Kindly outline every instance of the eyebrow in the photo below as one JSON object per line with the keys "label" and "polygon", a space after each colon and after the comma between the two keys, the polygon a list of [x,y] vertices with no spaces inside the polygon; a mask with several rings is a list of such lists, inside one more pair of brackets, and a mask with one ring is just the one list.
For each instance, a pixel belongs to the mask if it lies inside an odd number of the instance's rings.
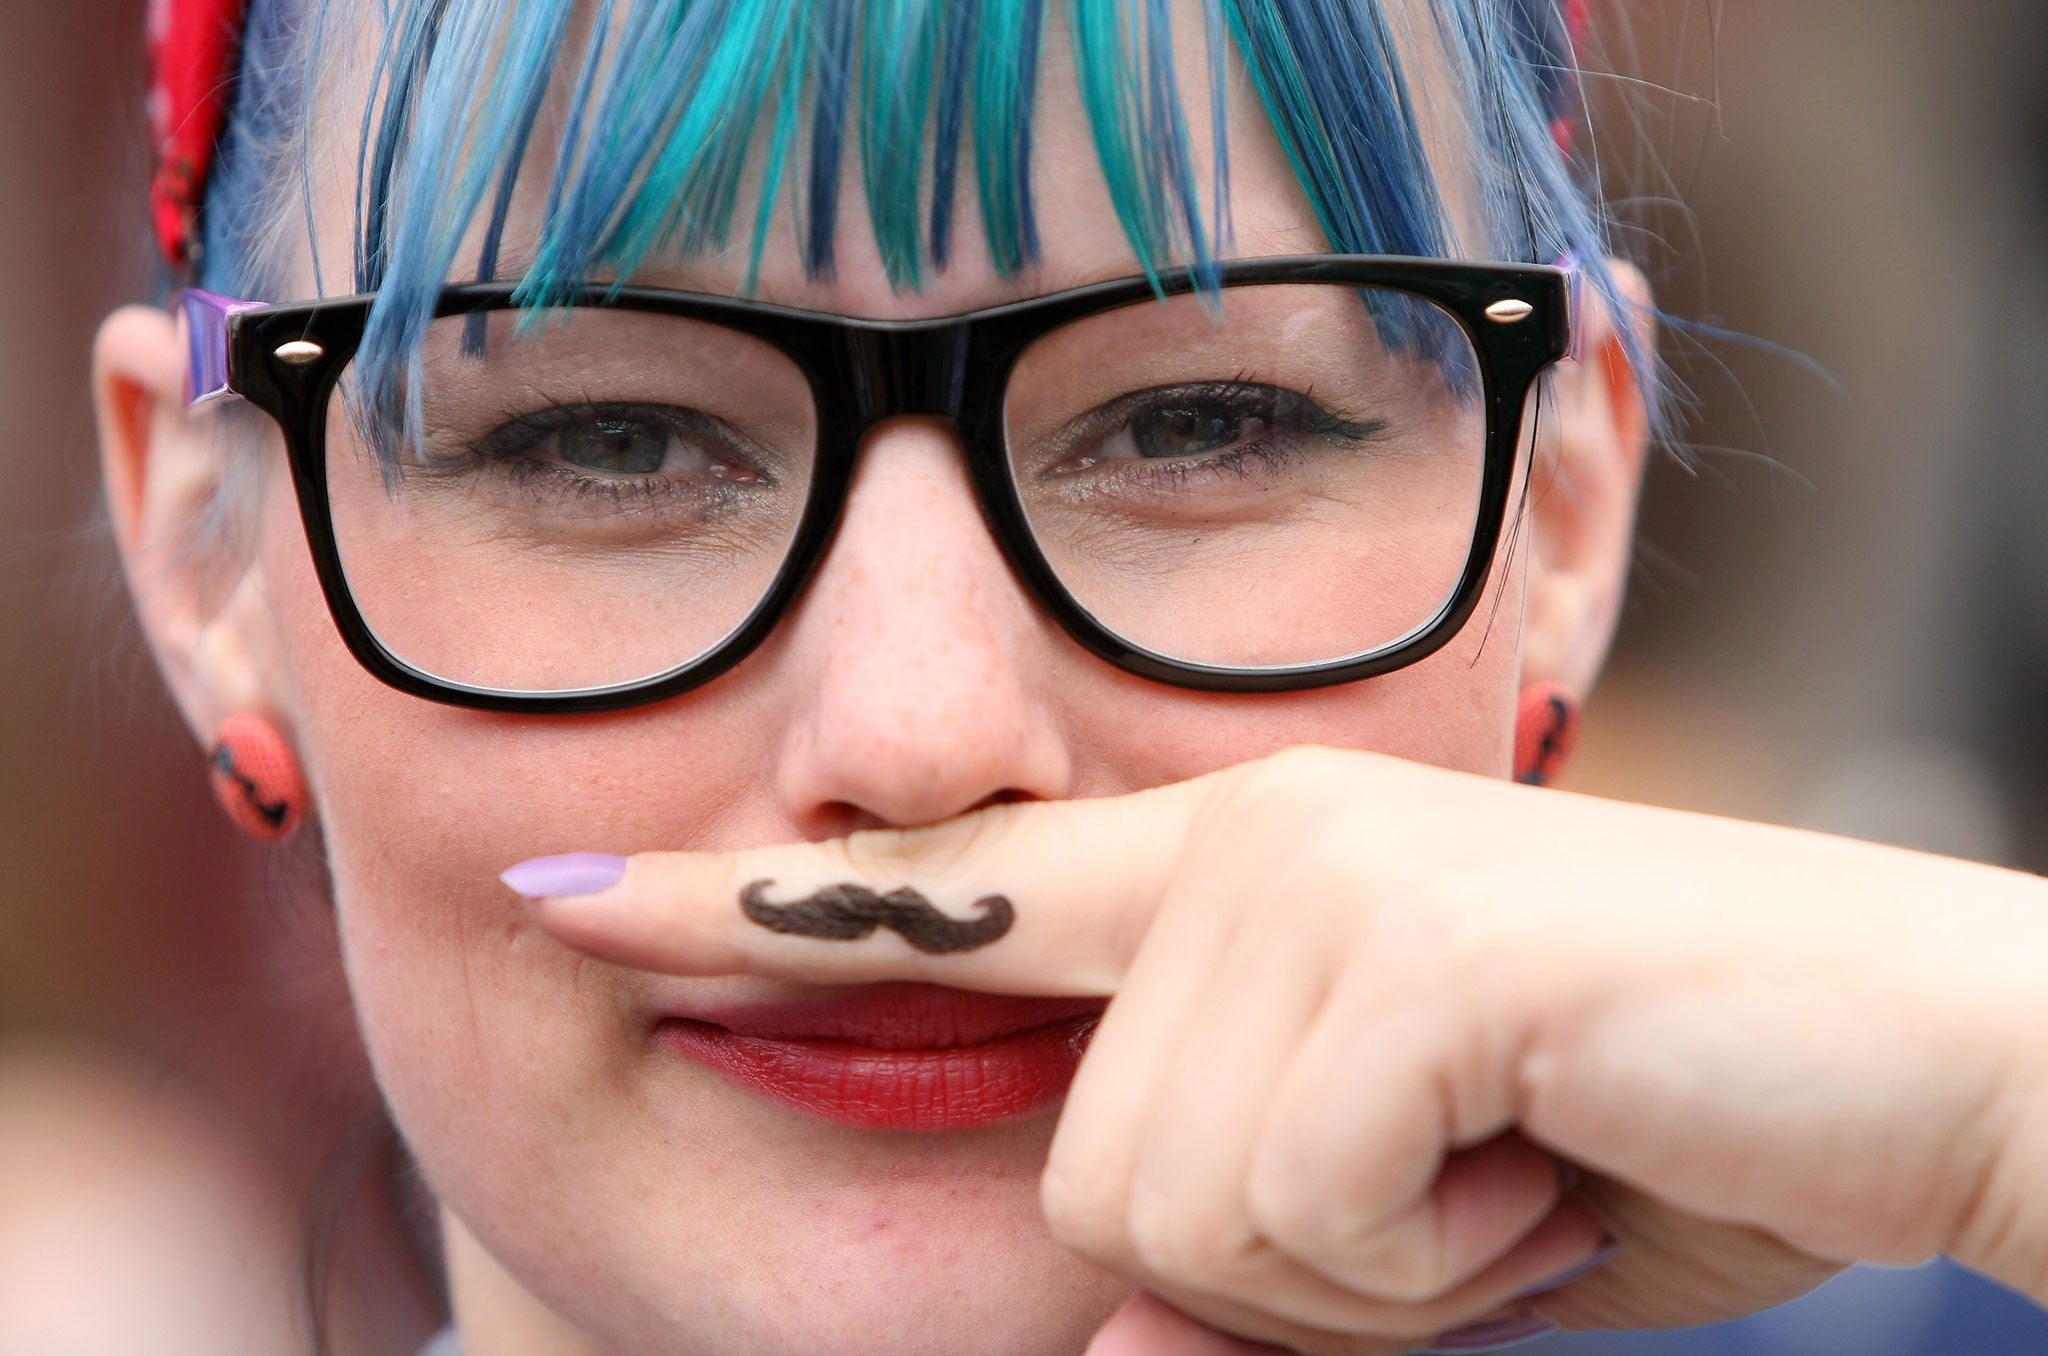
{"label": "eyebrow", "polygon": [[[900,319],[940,318],[1100,284],[1145,276],[1143,265],[1132,255],[1083,258],[1046,258],[1008,275],[991,272],[977,281],[985,285],[909,315],[894,312],[879,318]],[[738,271],[713,271],[697,259],[651,259],[623,281],[628,285],[716,296],[740,295]],[[833,291],[834,281],[794,275],[797,286],[781,271],[762,271],[749,299],[789,308],[852,315],[856,312],[822,303],[821,295]],[[1254,248],[1234,251],[1222,258],[1278,257],[1329,251],[1329,244],[1311,231],[1250,232],[1258,238],[1236,242]],[[899,297],[934,297],[948,273],[934,272],[926,289],[894,293]],[[602,287],[622,280],[607,273],[593,276],[589,283]]]}
{"label": "eyebrow", "polygon": [[1098,284],[1143,276],[1143,267],[1134,259],[1030,268],[1006,277],[992,274],[977,279],[974,287],[949,293],[942,286],[948,274],[934,273],[923,289],[888,293],[900,302],[924,304],[881,308],[846,303],[831,279],[793,280],[764,270],[751,293],[743,290],[738,275],[717,273],[685,262],[649,263],[623,279],[609,273],[593,275],[587,283],[598,288],[614,284],[719,297],[742,296],[771,306],[858,318],[890,320],[939,319]]}

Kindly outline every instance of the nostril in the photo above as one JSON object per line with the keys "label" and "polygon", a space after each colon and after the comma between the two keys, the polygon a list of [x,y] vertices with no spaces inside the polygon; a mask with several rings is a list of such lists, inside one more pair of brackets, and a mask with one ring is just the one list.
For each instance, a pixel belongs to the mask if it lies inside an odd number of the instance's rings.
{"label": "nostril", "polygon": [[842,800],[826,802],[813,807],[802,826],[805,838],[813,840],[833,839],[868,830],[894,827],[882,817],[856,804]]}
{"label": "nostril", "polygon": [[[817,805],[806,818],[803,827],[807,838],[818,839],[838,838],[866,830],[917,827],[917,825],[897,821],[858,804],[844,800],[833,800]],[[971,813],[998,805],[1045,800],[1044,796],[1016,788],[1006,788],[990,794],[973,803],[951,811],[945,818]]]}

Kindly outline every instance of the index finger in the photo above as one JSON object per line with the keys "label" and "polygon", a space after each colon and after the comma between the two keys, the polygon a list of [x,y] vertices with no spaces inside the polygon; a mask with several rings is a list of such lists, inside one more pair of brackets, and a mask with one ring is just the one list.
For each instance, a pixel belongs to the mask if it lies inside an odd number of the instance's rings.
{"label": "index finger", "polygon": [[[542,858],[505,872],[506,883],[527,897],[535,918],[558,940],[603,961],[675,975],[747,974],[824,984],[917,980],[986,991],[1058,996],[1112,995],[1153,918],[1196,816],[1215,788],[1213,776],[1123,796],[1078,801],[1005,803],[934,825],[904,830],[873,830],[830,841],[708,853],[650,852],[627,858]],[[587,890],[621,869],[615,884],[589,893],[557,893],[559,889]]]}

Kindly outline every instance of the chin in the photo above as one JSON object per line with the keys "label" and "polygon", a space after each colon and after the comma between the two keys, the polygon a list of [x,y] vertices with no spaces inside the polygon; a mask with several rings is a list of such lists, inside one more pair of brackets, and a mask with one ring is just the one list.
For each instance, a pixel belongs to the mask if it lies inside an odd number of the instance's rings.
{"label": "chin", "polygon": [[477,1144],[449,1164],[460,1175],[442,1183],[443,1198],[519,1288],[583,1334],[593,1356],[1076,1356],[1134,1286],[1058,1247],[1044,1228],[1037,1185],[1057,1108],[1006,1124],[951,1135],[864,1131],[805,1116],[731,1088],[697,1085],[689,1117],[665,1115],[577,1152],[558,1139],[510,1153],[498,1172],[475,1176]]}
{"label": "chin", "polygon": [[[907,1356],[1078,1356],[1101,1323],[1133,1292],[1130,1285],[1057,1248],[1039,1225],[991,1208],[913,1208],[893,1192],[891,1204],[851,1199],[838,1209],[819,1209],[816,1202],[769,1201],[765,1221],[707,1230],[699,1219],[688,1253],[676,1256],[662,1243],[589,1269],[606,1275],[593,1285],[560,1285],[582,1267],[534,1277],[555,1309],[592,1339],[592,1350],[609,1356]],[[618,1230],[603,1242],[608,1249],[623,1241]],[[535,1262],[560,1269],[560,1256]]]}
{"label": "chin", "polygon": [[646,1352],[683,1350],[741,1356],[1078,1356],[1095,1330],[1131,1292],[1131,1286],[1055,1245],[1038,1206],[1038,1180],[1053,1126],[1049,1116],[960,1135],[881,1134],[818,1129],[817,1154],[795,1152],[759,1166],[758,1196],[726,1201],[734,1226],[725,1243],[725,1303],[736,1324],[731,1330],[697,1329],[678,1344],[648,1343]]}
{"label": "chin", "polygon": [[722,1331],[693,1327],[669,1340],[639,1342],[630,1348],[636,1356],[664,1356],[680,1350],[719,1356],[1045,1356],[1080,1356],[1092,1335],[1132,1291],[1128,1284],[1070,1260],[1018,1256],[1014,1251],[959,1244],[961,1266],[935,1274],[908,1272],[880,1257],[840,1257],[818,1272],[804,1267],[749,1294],[731,1314],[735,1326]]}

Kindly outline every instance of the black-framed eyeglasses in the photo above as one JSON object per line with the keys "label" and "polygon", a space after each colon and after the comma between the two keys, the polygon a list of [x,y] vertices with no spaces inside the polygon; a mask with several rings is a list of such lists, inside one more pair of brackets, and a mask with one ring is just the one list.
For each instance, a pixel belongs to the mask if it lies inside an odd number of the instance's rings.
{"label": "black-framed eyeglasses", "polygon": [[305,532],[333,620],[355,659],[393,688],[456,706],[533,713],[598,712],[658,701],[703,684],[744,659],[787,613],[824,557],[846,506],[864,433],[895,415],[934,416],[955,428],[987,528],[1027,592],[1083,647],[1124,670],[1181,687],[1238,692],[1295,691],[1376,676],[1427,657],[1457,633],[1479,602],[1504,525],[1529,390],[1570,345],[1570,274],[1562,268],[1353,255],[1228,261],[1207,281],[1187,271],[1115,281],[942,319],[871,321],[677,291],[592,285],[545,309],[522,306],[513,283],[448,286],[414,355],[383,363],[362,346],[374,296],[263,306],[186,292],[195,404],[239,394],[282,426]]}

